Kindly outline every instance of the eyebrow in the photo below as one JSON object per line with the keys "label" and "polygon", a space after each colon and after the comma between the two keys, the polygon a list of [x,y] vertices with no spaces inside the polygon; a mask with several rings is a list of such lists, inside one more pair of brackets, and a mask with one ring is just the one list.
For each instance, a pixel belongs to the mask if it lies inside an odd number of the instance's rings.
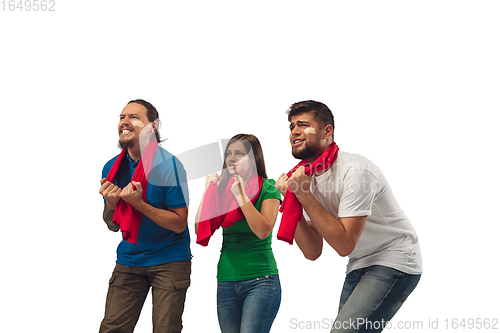
{"label": "eyebrow", "polygon": [[292,128],[292,126],[299,125],[299,124],[303,124],[310,125],[310,123],[306,121],[299,121],[301,120],[297,121],[296,123],[290,123],[289,129],[290,128]]}
{"label": "eyebrow", "polygon": [[123,114],[124,113],[120,114],[120,119],[122,116],[129,115],[129,118],[131,116],[135,116],[139,117],[138,114],[134,113],[127,114],[129,113]]}

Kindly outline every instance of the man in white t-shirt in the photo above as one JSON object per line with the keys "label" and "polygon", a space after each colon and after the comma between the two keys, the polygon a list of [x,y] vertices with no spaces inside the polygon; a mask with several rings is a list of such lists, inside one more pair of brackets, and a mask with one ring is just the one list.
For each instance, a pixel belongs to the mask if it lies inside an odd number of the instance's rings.
{"label": "man in white t-shirt", "polygon": [[[387,181],[379,168],[369,160],[362,156],[339,151],[336,159],[331,166],[310,176],[306,175],[304,166],[299,167],[290,177],[284,174],[279,177],[276,186],[284,196],[288,187],[295,194],[304,211],[302,221],[298,223],[295,238],[297,244],[307,259],[314,260],[322,254],[323,238],[341,257],[348,256],[347,274],[342,291],[338,315],[332,326],[332,332],[380,332],[399,309],[408,296],[416,286],[422,273],[422,262],[417,234],[406,216],[397,203]],[[314,101],[304,101],[293,104],[288,111],[288,119],[290,123],[290,140],[293,156],[312,164],[333,144],[334,121],[332,113],[325,104]]]}

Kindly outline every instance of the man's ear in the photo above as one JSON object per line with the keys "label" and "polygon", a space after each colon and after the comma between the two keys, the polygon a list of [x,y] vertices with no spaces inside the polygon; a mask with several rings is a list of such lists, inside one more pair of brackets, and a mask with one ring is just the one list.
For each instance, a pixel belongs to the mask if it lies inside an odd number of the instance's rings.
{"label": "man's ear", "polygon": [[333,139],[333,129],[332,125],[328,124],[329,125],[326,125],[323,131],[323,139],[328,140],[331,136]]}
{"label": "man's ear", "polygon": [[158,120],[156,120],[152,122],[152,128],[155,133],[158,129],[157,122],[157,121]]}

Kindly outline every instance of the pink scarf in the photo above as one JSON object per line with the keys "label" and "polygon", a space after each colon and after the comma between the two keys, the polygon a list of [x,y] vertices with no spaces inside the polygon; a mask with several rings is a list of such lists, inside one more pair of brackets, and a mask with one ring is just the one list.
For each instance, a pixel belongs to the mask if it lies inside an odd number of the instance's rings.
{"label": "pink scarf", "polygon": [[[230,189],[235,180],[231,177],[227,184],[226,189],[222,192],[220,198],[217,185],[213,183],[210,184],[205,194],[200,214],[200,221],[198,226],[197,243],[203,246],[207,246],[210,238],[220,226],[227,228],[233,225],[237,220],[242,219],[244,215],[235,198]],[[251,199],[252,204],[255,204],[262,188],[263,178],[255,174],[253,174],[245,186],[245,191]]]}
{"label": "pink scarf", "polygon": [[[302,219],[303,211],[300,203],[293,192],[292,193],[289,187],[286,192],[281,206],[279,211],[283,213],[277,236],[278,239],[288,242],[289,244],[293,244],[296,229],[298,222]],[[311,165],[304,159],[286,174],[290,178],[294,171],[301,166],[305,166],[305,174],[309,176],[318,171],[321,171],[329,168],[335,161],[338,155],[338,151],[339,149],[335,142],[316,160]]]}
{"label": "pink scarf", "polygon": [[[123,240],[130,242],[137,246],[137,241],[138,233],[143,214],[137,211],[129,204],[123,200],[119,201],[113,217],[113,222],[119,226],[122,232]],[[146,197],[149,174],[150,174],[154,158],[158,148],[158,143],[154,138],[146,147],[137,166],[131,181],[140,182],[143,190],[142,198],[146,203]],[[107,180],[114,183],[118,171],[127,152],[124,148],[108,173]]]}

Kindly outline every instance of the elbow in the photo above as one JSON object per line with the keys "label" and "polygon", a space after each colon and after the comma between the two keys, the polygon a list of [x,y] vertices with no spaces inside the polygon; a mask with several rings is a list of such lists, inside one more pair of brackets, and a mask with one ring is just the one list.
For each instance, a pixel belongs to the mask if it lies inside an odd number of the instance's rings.
{"label": "elbow", "polygon": [[339,256],[343,257],[347,257],[351,252],[348,252],[338,251],[336,252],[340,255]]}
{"label": "elbow", "polygon": [[185,225],[181,227],[180,227],[176,230],[175,231],[176,233],[180,233],[184,232],[185,228],[186,230],[186,225]]}
{"label": "elbow", "polygon": [[265,226],[261,226],[258,228],[254,228],[257,230],[252,230],[257,237],[262,240],[268,238],[272,231],[274,225],[270,226],[266,225]]}
{"label": "elbow", "polygon": [[268,231],[264,231],[256,233],[256,235],[259,239],[263,240],[267,238],[268,238],[271,233],[272,230]]}
{"label": "elbow", "polygon": [[355,246],[347,246],[347,247],[336,249],[336,252],[342,257],[346,257],[350,255],[354,250]]}
{"label": "elbow", "polygon": [[322,249],[318,249],[314,251],[307,251],[303,252],[304,257],[309,260],[311,261],[315,261],[316,260],[320,257],[322,253]]}
{"label": "elbow", "polygon": [[118,232],[120,230],[119,226],[113,227],[115,226],[109,226],[108,224],[108,229],[113,232]]}
{"label": "elbow", "polygon": [[314,261],[320,257],[321,253],[320,254],[314,255],[308,255],[304,254],[304,257],[309,260],[312,261]]}
{"label": "elbow", "polygon": [[184,232],[184,231],[187,227],[187,218],[185,219],[181,219],[183,220],[179,221],[176,223],[174,228],[170,229],[172,231],[176,233],[180,233]]}
{"label": "elbow", "polygon": [[180,233],[184,232],[184,231],[187,227],[187,222],[183,222],[185,223],[180,224],[178,228],[177,227],[175,231],[176,233]]}

